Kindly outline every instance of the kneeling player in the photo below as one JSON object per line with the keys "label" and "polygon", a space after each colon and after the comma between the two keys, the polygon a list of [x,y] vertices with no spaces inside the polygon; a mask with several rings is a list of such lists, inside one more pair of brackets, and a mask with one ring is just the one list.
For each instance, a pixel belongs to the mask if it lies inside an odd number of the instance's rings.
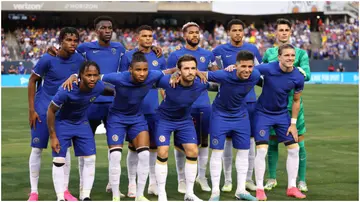
{"label": "kneeling player", "polygon": [[164,76],[159,82],[158,87],[165,89],[165,98],[160,105],[157,112],[157,118],[155,128],[158,151],[157,161],[155,167],[156,179],[158,186],[158,197],[159,201],[167,201],[167,196],[165,188],[168,169],[167,163],[170,140],[170,136],[172,132],[176,132],[174,136],[175,142],[183,147],[186,155],[185,171],[186,191],[184,198],[185,201],[197,201],[201,200],[194,193],[193,189],[197,171],[197,160],[198,156],[197,137],[191,115],[191,105],[197,100],[201,93],[206,91],[210,84],[204,84],[200,82],[200,79],[196,78],[197,66],[196,58],[190,55],[183,55],[177,62],[177,66],[180,70],[181,74],[179,84],[173,89],[169,84],[170,76]]}
{"label": "kneeling player", "polygon": [[[81,200],[90,200],[90,193],[93,185],[95,172],[95,156],[96,152],[95,141],[93,134],[86,115],[86,111],[91,104],[100,94],[109,95],[113,95],[113,90],[111,89],[105,88],[103,82],[99,81],[99,68],[97,64],[93,62],[85,62],[80,69],[79,78],[80,76],[80,81],[79,86],[74,86],[74,89],[70,92],[60,87],[50,104],[47,113],[47,122],[51,140],[51,146],[53,150],[53,181],[58,200],[65,200],[64,195],[64,169],[66,152],[72,141],[74,146],[75,156],[81,157],[84,162],[84,167],[81,168],[80,173],[82,173],[83,185],[82,193],[83,199]],[[58,112],[55,119],[55,113],[59,110]]]}
{"label": "kneeling player", "polygon": [[[279,142],[283,142],[287,147],[288,154],[286,166],[288,175],[288,184],[287,195],[291,197],[302,198],[307,197],[300,192],[296,186],[296,181],[299,163],[299,157],[298,132],[296,126],[297,118],[300,106],[300,98],[304,85],[304,76],[300,73],[298,69],[293,67],[295,56],[295,48],[291,45],[287,44],[279,46],[278,55],[279,62],[274,62],[267,64],[263,64],[256,67],[264,77],[263,91],[259,98],[256,106],[256,110],[254,118],[255,124],[253,131],[257,147],[257,152],[255,160],[255,173],[257,189],[256,196],[259,200],[267,200],[264,190],[263,181],[265,170],[265,159],[268,149],[270,127],[274,127]],[[294,95],[292,109],[292,114],[291,123],[287,108],[288,95],[294,88]]]}

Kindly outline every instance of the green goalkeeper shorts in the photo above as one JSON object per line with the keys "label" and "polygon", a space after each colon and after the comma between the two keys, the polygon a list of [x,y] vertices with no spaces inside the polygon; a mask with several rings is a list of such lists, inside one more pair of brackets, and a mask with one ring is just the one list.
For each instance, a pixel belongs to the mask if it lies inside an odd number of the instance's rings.
{"label": "green goalkeeper shorts", "polygon": [[[306,132],[305,120],[304,116],[304,112],[303,108],[300,108],[300,109],[297,120],[297,124],[296,124],[299,136],[300,135],[304,135]],[[272,127],[270,130],[270,135],[275,136],[276,134],[274,129]],[[291,116],[291,111],[289,111],[289,115]]]}

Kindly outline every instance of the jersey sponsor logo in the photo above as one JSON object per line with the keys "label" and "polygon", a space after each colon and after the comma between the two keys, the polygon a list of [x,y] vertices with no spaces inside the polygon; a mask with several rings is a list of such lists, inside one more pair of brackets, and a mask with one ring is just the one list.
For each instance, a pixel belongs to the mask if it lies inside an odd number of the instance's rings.
{"label": "jersey sponsor logo", "polygon": [[259,133],[260,136],[263,137],[264,137],[266,133],[265,130],[260,130]]}
{"label": "jersey sponsor logo", "polygon": [[213,146],[214,145],[218,145],[219,142],[215,137],[212,141]]}
{"label": "jersey sponsor logo", "polygon": [[202,56],[201,55],[200,60],[203,64],[205,62],[205,58],[206,57]]}
{"label": "jersey sponsor logo", "polygon": [[163,143],[164,141],[165,143],[166,139],[164,135],[162,135],[159,137],[159,141]]}
{"label": "jersey sponsor logo", "polygon": [[40,139],[36,137],[34,138],[33,139],[33,143],[36,144],[40,142]]}
{"label": "jersey sponsor logo", "polygon": [[96,98],[97,97],[92,97],[90,100],[90,102],[93,102]]}
{"label": "jersey sponsor logo", "polygon": [[231,55],[226,55],[227,58],[233,56]]}
{"label": "jersey sponsor logo", "polygon": [[157,65],[158,67],[158,63],[157,60],[153,60],[155,61],[152,61],[152,65],[156,67]]}
{"label": "jersey sponsor logo", "polygon": [[117,54],[116,53],[116,49],[114,48],[111,49],[113,55]]}

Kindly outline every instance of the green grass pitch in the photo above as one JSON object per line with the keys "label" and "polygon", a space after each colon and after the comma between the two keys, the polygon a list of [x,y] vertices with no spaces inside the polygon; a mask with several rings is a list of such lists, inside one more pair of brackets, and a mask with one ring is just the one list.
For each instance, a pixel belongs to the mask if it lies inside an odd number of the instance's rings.
{"label": "green grass pitch", "polygon": [[[306,146],[308,158],[307,169],[307,183],[310,190],[307,194],[307,200],[358,200],[358,134],[358,86],[352,85],[306,85],[303,95],[307,128],[306,141]],[[28,165],[30,150],[30,132],[28,124],[27,88],[2,88],[2,155],[2,200],[27,200],[30,189]],[[93,200],[111,200],[111,194],[105,193],[105,187],[108,181],[108,168],[106,139],[104,135],[96,135],[97,150],[96,173],[94,185],[91,196]],[[42,163],[39,182],[39,200],[56,200],[56,196],[54,191],[51,172],[52,166],[50,149],[43,151]],[[280,153],[278,171],[278,187],[267,193],[269,200],[293,200],[286,196],[287,177],[285,167],[286,153],[284,145],[280,145]],[[177,192],[176,172],[172,147],[169,156],[169,169],[167,181],[168,200],[183,200],[183,195]],[[78,198],[78,179],[77,159],[72,156],[72,164],[70,184],[70,191]],[[121,192],[127,194],[127,180],[126,160],[127,148],[125,147],[122,157]],[[210,194],[201,191],[199,185],[195,185],[195,192],[202,200],[209,200]],[[231,193],[221,195],[221,200],[235,200],[234,195],[236,185]],[[236,176],[235,167],[233,167],[233,183],[236,184]],[[153,196],[149,196],[149,200],[158,200]],[[209,169],[206,177],[210,178]],[[215,94],[211,92],[211,100]],[[127,198],[123,200],[134,200]]]}

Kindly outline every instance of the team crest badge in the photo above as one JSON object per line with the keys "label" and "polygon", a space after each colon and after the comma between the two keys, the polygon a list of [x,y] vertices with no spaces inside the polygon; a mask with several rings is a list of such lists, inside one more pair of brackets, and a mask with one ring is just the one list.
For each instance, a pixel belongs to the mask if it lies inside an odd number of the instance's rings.
{"label": "team crest badge", "polygon": [[161,135],[159,138],[159,141],[163,143],[163,141],[164,143],[166,139],[165,136]]}
{"label": "team crest badge", "polygon": [[33,139],[33,143],[35,144],[40,142],[40,139],[36,137]]}
{"label": "team crest badge", "polygon": [[116,142],[116,140],[117,142],[119,138],[118,135],[114,134],[112,137],[112,140]]}
{"label": "team crest badge", "polygon": [[263,137],[264,137],[266,132],[264,131],[266,130],[260,130],[259,133],[260,136]]}
{"label": "team crest badge", "polygon": [[205,62],[205,58],[206,57],[202,56],[201,55],[200,60],[203,64]]}
{"label": "team crest badge", "polygon": [[156,67],[157,65],[158,67],[158,63],[157,60],[153,60],[155,61],[152,61],[152,65]]}
{"label": "team crest badge", "polygon": [[113,55],[117,54],[116,53],[116,49],[114,48],[111,49]]}
{"label": "team crest badge", "polygon": [[93,102],[96,98],[97,97],[92,97],[90,100],[90,102]]}
{"label": "team crest badge", "polygon": [[219,141],[217,139],[213,139],[212,142],[213,145],[218,145]]}

